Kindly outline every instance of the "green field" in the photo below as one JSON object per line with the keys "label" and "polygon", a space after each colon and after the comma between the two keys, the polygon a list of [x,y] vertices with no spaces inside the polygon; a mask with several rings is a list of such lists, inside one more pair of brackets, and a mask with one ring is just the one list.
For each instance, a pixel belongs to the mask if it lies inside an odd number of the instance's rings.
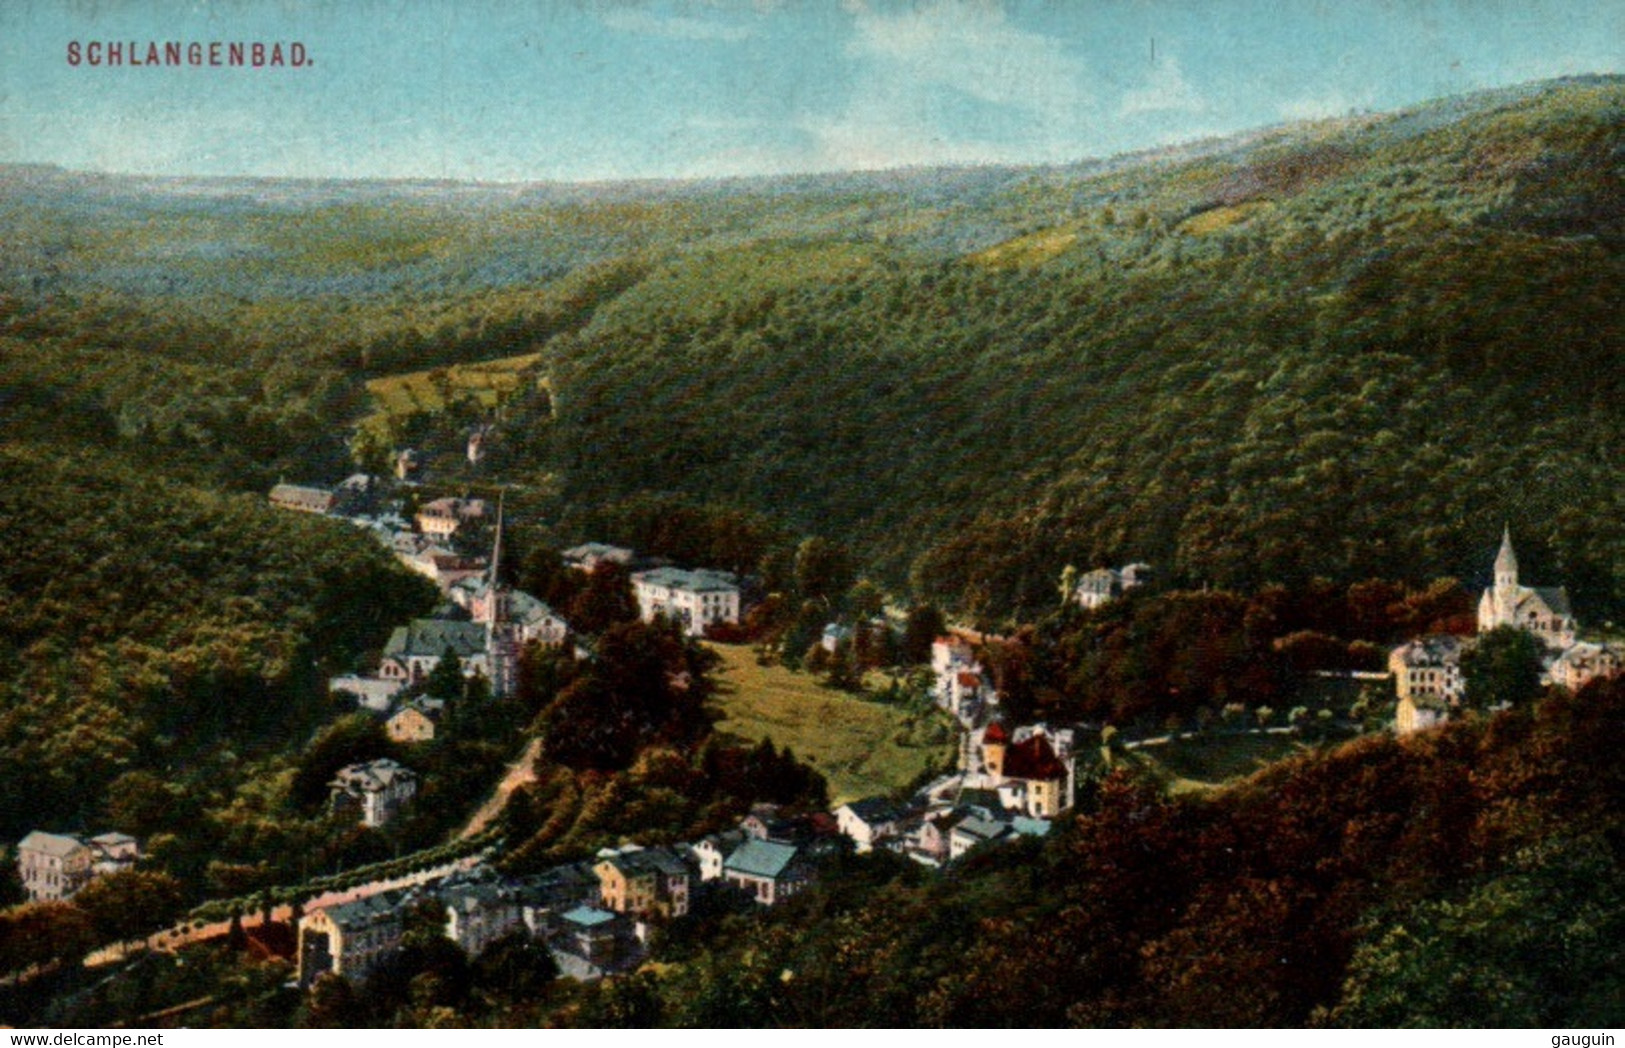
{"label": "green field", "polygon": [[488,406],[494,405],[499,396],[518,390],[524,382],[526,372],[538,363],[541,354],[526,354],[518,356],[388,376],[370,380],[365,384],[380,410],[393,415],[438,411],[454,400],[473,398]]}
{"label": "green field", "polygon": [[[472,363],[385,376],[367,381],[366,388],[373,401],[374,412],[361,421],[360,426],[377,428],[381,437],[389,432],[389,422],[419,413],[435,413],[443,410],[451,403],[475,399],[482,407],[493,408],[505,397],[519,391],[533,376],[541,354],[526,354]],[[546,379],[534,379],[540,385],[545,385]]]}
{"label": "green field", "polygon": [[1210,734],[1188,739],[1175,739],[1162,744],[1145,746],[1133,751],[1141,758],[1166,770],[1173,778],[1172,787],[1176,792],[1209,789],[1230,780],[1247,776],[1268,764],[1299,752],[1304,747],[1294,735],[1245,734],[1241,735]]}
{"label": "green field", "polygon": [[777,746],[787,746],[828,779],[832,804],[887,792],[910,783],[926,768],[943,764],[953,752],[952,736],[935,713],[923,719],[899,707],[882,705],[823,687],[809,674],[792,672],[780,666],[759,666],[749,646],[712,644],[712,649],[722,656],[719,731],[754,742],[770,737]]}

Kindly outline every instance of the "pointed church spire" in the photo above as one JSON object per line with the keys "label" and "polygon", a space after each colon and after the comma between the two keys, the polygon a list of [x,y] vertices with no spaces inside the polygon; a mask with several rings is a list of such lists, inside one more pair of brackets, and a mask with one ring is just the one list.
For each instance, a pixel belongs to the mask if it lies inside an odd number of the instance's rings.
{"label": "pointed church spire", "polygon": [[1503,540],[1494,564],[1495,584],[1496,588],[1502,590],[1514,589],[1517,585],[1518,563],[1512,544],[1509,525],[1504,525]]}
{"label": "pointed church spire", "polygon": [[487,624],[489,628],[495,628],[501,620],[499,605],[501,604],[499,579],[505,491],[499,491],[499,504],[496,522],[487,593]]}
{"label": "pointed church spire", "polygon": [[518,670],[519,637],[509,618],[509,600],[500,581],[500,566],[505,492],[499,492],[499,503],[486,596],[486,640],[490,671],[491,693],[499,699],[511,694],[514,688]]}

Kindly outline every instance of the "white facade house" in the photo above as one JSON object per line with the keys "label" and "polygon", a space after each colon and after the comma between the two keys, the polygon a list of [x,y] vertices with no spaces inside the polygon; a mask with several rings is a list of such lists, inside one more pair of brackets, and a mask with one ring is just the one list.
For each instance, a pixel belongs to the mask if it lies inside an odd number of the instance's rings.
{"label": "white facade house", "polygon": [[667,567],[635,574],[632,580],[642,619],[647,622],[663,617],[673,620],[690,636],[702,636],[711,625],[738,623],[740,615],[740,591],[734,576],[728,573],[703,569],[693,571]]}
{"label": "white facade house", "polygon": [[1098,568],[1085,573],[1078,578],[1072,598],[1084,609],[1097,608],[1146,582],[1151,570],[1148,564],[1136,563],[1127,565],[1120,569]]}
{"label": "white facade house", "polygon": [[834,813],[840,833],[852,840],[858,853],[868,852],[880,841],[896,833],[904,814],[893,804],[884,798],[875,797],[852,801],[837,808]]}
{"label": "white facade house", "polygon": [[71,835],[32,831],[20,841],[17,847],[17,860],[19,877],[31,901],[59,900],[68,898],[95,877],[129,868],[140,858],[140,848],[135,839],[120,833],[104,833],[87,839]]}
{"label": "white facade house", "polygon": [[1571,691],[1577,691],[1592,680],[1617,675],[1625,665],[1625,659],[1618,649],[1610,645],[1590,642],[1578,642],[1560,655],[1552,664],[1549,671],[1552,682]]}
{"label": "white facade house", "polygon": [[1395,683],[1398,705],[1396,710],[1395,731],[1402,735],[1432,727],[1448,719],[1450,710],[1459,706],[1466,692],[1461,664],[1462,655],[1470,643],[1451,635],[1433,635],[1412,640],[1394,649],[1389,656],[1388,666]]}
{"label": "white facade house", "polygon": [[995,699],[995,691],[975,656],[975,648],[970,642],[954,633],[934,639],[932,650],[932,668],[935,680],[933,694],[936,704],[968,726],[976,722],[983,707]]}
{"label": "white facade house", "polygon": [[1467,646],[1462,639],[1451,635],[1440,634],[1415,639],[1394,649],[1390,654],[1388,666],[1395,682],[1397,695],[1399,699],[1430,700],[1450,706],[1460,705],[1465,690],[1461,666],[1462,655]]}
{"label": "white facade house", "polygon": [[445,934],[471,958],[477,958],[493,943],[517,931],[527,931],[518,890],[505,885],[492,883],[478,883],[466,885],[456,885],[441,891],[441,898],[446,908]]}
{"label": "white facade house", "polygon": [[385,758],[361,764],[350,765],[339,770],[330,785],[330,802],[335,815],[357,814],[362,825],[375,828],[384,825],[407,803],[414,797],[417,790],[417,778],[414,772],[393,760]]}

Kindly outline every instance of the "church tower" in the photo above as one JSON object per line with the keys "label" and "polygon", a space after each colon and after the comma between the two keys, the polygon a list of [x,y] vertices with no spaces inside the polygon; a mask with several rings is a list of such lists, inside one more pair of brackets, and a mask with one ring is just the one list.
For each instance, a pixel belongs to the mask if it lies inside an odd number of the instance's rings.
{"label": "church tower", "polygon": [[485,597],[487,651],[491,669],[491,689],[494,697],[501,698],[511,695],[516,685],[519,651],[519,643],[515,628],[511,621],[509,595],[499,577],[503,523],[503,504],[500,496],[489,576]]}
{"label": "church tower", "polygon": [[1479,607],[1478,620],[1479,632],[1487,632],[1502,626],[1511,626],[1531,632],[1550,648],[1561,649],[1574,645],[1576,625],[1565,587],[1531,587],[1520,583],[1518,563],[1507,528],[1494,564],[1494,585],[1483,591]]}
{"label": "church tower", "polygon": [[1504,526],[1503,540],[1494,564],[1494,586],[1498,602],[1505,608],[1518,591],[1518,564],[1510,537],[1510,528]]}

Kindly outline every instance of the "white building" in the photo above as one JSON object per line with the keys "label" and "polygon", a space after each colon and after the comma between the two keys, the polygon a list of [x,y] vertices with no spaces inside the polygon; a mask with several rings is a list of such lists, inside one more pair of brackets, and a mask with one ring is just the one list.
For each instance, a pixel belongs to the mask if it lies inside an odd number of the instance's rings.
{"label": "white building", "polygon": [[477,958],[493,943],[517,931],[528,932],[518,891],[510,886],[493,883],[475,883],[449,887],[442,890],[440,896],[446,907],[445,934],[471,958]]}
{"label": "white building", "polygon": [[1461,666],[1462,655],[1469,643],[1451,635],[1433,635],[1409,641],[1391,651],[1388,666],[1395,683],[1398,703],[1394,730],[1402,735],[1432,727],[1447,720],[1451,709],[1459,706],[1465,694],[1465,687]]}
{"label": "white building", "polygon": [[105,833],[86,839],[69,835],[32,831],[16,846],[19,877],[31,901],[59,900],[69,898],[93,878],[128,868],[140,858],[140,847],[134,838],[118,833]]}
{"label": "white building", "polygon": [[632,565],[635,555],[633,550],[602,543],[590,542],[562,551],[561,558],[566,567],[579,571],[590,572],[594,570],[602,563],[611,563],[628,568]]}
{"label": "white building", "polygon": [[1142,563],[1128,564],[1121,569],[1099,568],[1085,573],[1078,578],[1073,598],[1084,609],[1094,609],[1145,583],[1150,573],[1150,566]]}
{"label": "white building", "polygon": [[676,621],[689,636],[703,636],[710,625],[738,623],[740,615],[740,591],[734,576],[728,573],[703,569],[692,571],[668,567],[635,574],[632,580],[642,619],[647,622],[663,617]]}
{"label": "white building", "polygon": [[935,639],[932,648],[932,668],[935,679],[933,694],[937,705],[952,714],[967,726],[975,722],[982,707],[994,699],[995,693],[983,669],[975,657],[973,644],[958,635],[951,634]]}
{"label": "white building", "polygon": [[904,814],[886,798],[874,797],[850,802],[839,807],[834,812],[839,832],[854,842],[856,851],[861,854],[872,850],[876,844],[885,838],[896,834]]}
{"label": "white building", "polygon": [[1592,680],[1617,675],[1625,664],[1625,660],[1617,649],[1609,645],[1590,642],[1578,642],[1561,654],[1552,664],[1549,671],[1552,682],[1573,691],[1577,691]]}
{"label": "white building", "polygon": [[415,520],[423,534],[437,540],[449,539],[463,524],[479,520],[484,517],[487,507],[484,500],[446,497],[434,500],[421,506]]}
{"label": "white building", "polygon": [[417,789],[417,778],[414,772],[395,761],[387,758],[341,768],[330,785],[330,802],[334,815],[358,814],[360,823],[369,827],[383,826],[407,803],[414,797]]}

